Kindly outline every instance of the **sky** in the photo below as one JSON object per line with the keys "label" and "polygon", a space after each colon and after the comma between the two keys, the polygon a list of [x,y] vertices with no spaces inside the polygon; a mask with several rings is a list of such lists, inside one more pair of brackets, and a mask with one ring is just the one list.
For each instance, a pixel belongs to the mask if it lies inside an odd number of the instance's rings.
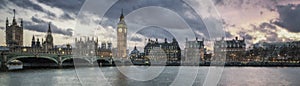
{"label": "sky", "polygon": [[[121,0],[113,3],[114,0],[98,0],[98,3],[90,3],[84,0],[0,0],[0,45],[5,46],[5,22],[7,17],[10,23],[12,22],[13,12],[14,8],[16,11],[16,17],[19,25],[22,17],[24,24],[24,45],[29,47],[33,35],[37,38],[41,39],[45,37],[49,22],[51,22],[51,26],[53,33],[55,45],[74,44],[74,38],[82,37],[83,38],[91,37],[99,38],[99,42],[111,42],[116,46],[116,28],[122,8],[125,16],[125,20],[128,27],[128,47],[130,51],[135,45],[141,50],[149,37],[154,41],[156,37],[160,42],[164,42],[164,38],[168,38],[168,42],[172,42],[172,38],[176,38],[180,45],[181,49],[184,49],[184,43],[186,39],[194,41],[197,36],[199,40],[203,38],[208,41],[218,40],[220,38],[214,38],[210,31],[214,31],[214,26],[216,21],[221,21],[224,32],[225,39],[232,39],[237,36],[241,39],[245,39],[248,46],[261,42],[275,42],[300,41],[300,0],[211,0],[212,6],[203,5],[203,0],[194,0],[189,2],[194,4],[194,8],[192,8],[181,0]],[[206,46],[211,46],[212,42],[206,42]],[[204,9],[210,9],[206,11],[200,11]],[[214,17],[216,14],[220,19]]]}

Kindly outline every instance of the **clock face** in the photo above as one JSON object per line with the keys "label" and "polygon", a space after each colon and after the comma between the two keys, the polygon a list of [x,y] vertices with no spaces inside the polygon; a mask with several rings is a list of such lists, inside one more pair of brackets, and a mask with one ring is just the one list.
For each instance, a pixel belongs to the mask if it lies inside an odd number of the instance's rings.
{"label": "clock face", "polygon": [[122,28],[119,28],[118,31],[121,32],[122,32]]}
{"label": "clock face", "polygon": [[47,36],[47,38],[48,42],[52,42],[53,41],[53,37],[51,36]]}

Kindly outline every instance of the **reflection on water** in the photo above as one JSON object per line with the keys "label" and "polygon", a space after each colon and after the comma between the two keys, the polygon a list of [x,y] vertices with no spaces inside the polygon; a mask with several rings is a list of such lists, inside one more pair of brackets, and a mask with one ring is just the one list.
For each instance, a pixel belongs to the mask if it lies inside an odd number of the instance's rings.
{"label": "reflection on water", "polygon": [[[117,67],[107,67],[99,68],[95,67],[93,68],[87,68],[67,69],[36,69],[24,70],[8,72],[0,72],[0,81],[1,85],[12,86],[73,86],[82,86],[80,85],[87,86],[101,85],[124,86],[163,86],[170,85],[174,80],[177,76],[179,67],[166,67],[162,73],[157,77],[151,80],[147,81],[139,81],[128,78],[124,75],[118,71]],[[300,85],[299,78],[300,80],[300,69],[296,67],[285,67],[287,68],[281,67],[226,67],[220,80],[219,85],[231,86],[234,85],[252,85],[257,86],[261,85],[265,86],[266,85],[270,86],[279,85]],[[196,79],[192,85],[198,86],[203,84],[209,67],[186,67],[189,68],[199,69]],[[187,72],[191,72],[193,71],[187,70],[181,70]],[[185,76],[185,79],[180,79],[183,80],[188,79]]]}

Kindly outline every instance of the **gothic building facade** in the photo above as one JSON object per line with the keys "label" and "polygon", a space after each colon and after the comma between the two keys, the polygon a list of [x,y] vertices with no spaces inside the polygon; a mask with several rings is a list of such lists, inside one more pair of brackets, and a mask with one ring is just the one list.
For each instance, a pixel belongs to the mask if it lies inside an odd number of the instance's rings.
{"label": "gothic building facade", "polygon": [[200,61],[204,61],[204,55],[206,51],[205,51],[206,49],[204,47],[204,39],[200,40],[199,41],[197,37],[196,40],[190,41],[189,42],[187,38],[186,37],[186,42],[184,52],[185,56],[184,54],[184,59],[183,59],[186,64],[193,64],[198,65]]}
{"label": "gothic building facade", "polygon": [[9,24],[9,21],[7,17],[6,22],[6,32],[5,30],[6,34],[6,45],[9,47],[23,46],[23,22],[21,18],[20,26],[19,24],[18,26],[15,16],[15,10],[13,10],[14,14],[13,19],[11,24]]}
{"label": "gothic building facade", "polygon": [[54,45],[53,42],[53,38],[51,28],[51,23],[49,23],[48,28],[47,35],[46,36],[46,40],[42,42],[44,43],[42,44],[43,46],[46,50],[51,49],[52,49]]}
{"label": "gothic building facade", "polygon": [[[166,58],[166,64],[169,65],[180,65],[181,57],[181,50],[178,43],[176,39],[174,38],[172,42],[168,43],[167,39],[165,39],[165,42],[159,43],[157,38],[156,41],[155,41],[148,39],[148,42],[144,48],[145,56],[151,60],[151,61],[164,61]],[[152,63],[154,62],[150,62]]]}
{"label": "gothic building facade", "polygon": [[123,13],[123,9],[122,11],[119,22],[117,26],[117,57],[120,58],[127,58],[127,25],[126,25]]}
{"label": "gothic building facade", "polygon": [[48,27],[48,29],[47,34],[45,38],[46,39],[45,42],[42,38],[41,42],[38,37],[36,40],[35,36],[32,37],[31,46],[33,48],[42,48],[47,51],[48,50],[54,48],[53,38],[51,29],[51,25],[49,22]]}
{"label": "gothic building facade", "polygon": [[76,37],[75,39],[75,47],[73,51],[73,55],[84,56],[93,56],[108,57],[112,57],[112,43],[110,42],[102,42],[100,47],[99,45],[98,47],[99,42],[98,41],[98,37],[96,40],[93,36],[90,40],[89,36],[87,39],[84,40],[83,41],[81,37],[78,41]]}
{"label": "gothic building facade", "polygon": [[224,38],[220,39],[222,40],[216,41],[215,40],[214,47],[214,52],[215,56],[219,57],[221,57],[217,55],[220,54],[222,55],[220,56],[226,55],[226,59],[222,59],[225,60],[227,62],[234,62],[243,60],[245,56],[246,46],[245,40],[243,39],[241,40],[237,38],[239,37],[234,38],[236,39],[228,40],[224,40]]}

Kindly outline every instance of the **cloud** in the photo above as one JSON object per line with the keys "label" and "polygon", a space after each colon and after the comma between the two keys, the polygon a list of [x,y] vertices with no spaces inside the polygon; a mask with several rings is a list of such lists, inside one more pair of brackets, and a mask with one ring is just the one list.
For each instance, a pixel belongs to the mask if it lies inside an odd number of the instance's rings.
{"label": "cloud", "polygon": [[[52,7],[54,7],[61,8],[62,10],[76,14],[78,13],[85,0],[38,0],[38,2],[48,5]],[[16,0],[18,1],[20,0]]]}
{"label": "cloud", "polygon": [[231,33],[226,31],[225,34],[226,38],[229,38],[234,37]]}
{"label": "cloud", "polygon": [[299,25],[300,19],[300,5],[289,4],[287,5],[281,5],[277,6],[277,10],[279,14],[279,18],[277,22],[276,20],[274,23],[275,24],[286,29],[291,32],[300,32],[300,23]]}
{"label": "cloud", "polygon": [[[142,24],[149,23],[153,24],[152,22],[156,22],[154,24],[159,23],[165,26],[167,26],[167,28],[172,28],[177,25],[179,29],[187,29],[185,28],[180,28],[183,26],[178,26],[177,21],[178,23],[179,19],[170,19],[173,18],[177,18],[176,16],[178,16],[184,20],[192,29],[197,30],[201,32],[207,36],[208,36],[208,33],[206,28],[201,18],[195,11],[195,9],[190,8],[188,5],[180,0],[150,0],[152,1],[146,0],[139,1],[133,0],[128,0],[126,1],[122,0],[118,0],[120,1],[116,3],[106,12],[107,13],[103,16],[108,19],[108,20],[104,22],[102,21],[101,25],[106,26],[112,26],[115,28],[116,24],[118,23],[118,19],[120,15],[122,7],[124,10],[125,19],[126,17],[130,13],[135,11],[138,9],[145,7],[150,7],[148,6],[164,8],[159,10],[155,9],[147,9],[147,11],[141,11],[143,12],[138,15],[133,17],[137,20],[135,21],[130,21],[126,23],[128,23],[132,22],[133,23]],[[173,15],[168,15],[173,12],[177,15],[175,16]],[[180,22],[180,24],[178,25],[184,24]],[[164,9],[168,9],[169,10],[164,10]],[[146,14],[147,15],[142,15],[142,14]],[[150,16],[155,16],[156,17],[152,17]],[[157,19],[161,19],[162,20],[157,20]]]}
{"label": "cloud", "polygon": [[149,26],[151,27],[146,27],[137,32],[137,34],[141,35],[145,37],[152,38],[165,39],[166,38],[170,40],[171,39],[175,37],[168,31],[163,28],[155,26]]}
{"label": "cloud", "polygon": [[70,15],[71,14],[65,13],[59,17],[62,19],[67,20],[75,20],[75,18]]}
{"label": "cloud", "polygon": [[138,42],[142,42],[144,40],[142,38],[134,36],[135,37],[131,37],[130,41]]}
{"label": "cloud", "polygon": [[236,8],[241,9],[241,8],[245,9],[258,8],[265,8],[271,11],[274,10],[276,5],[279,5],[279,3],[284,2],[290,2],[293,0],[213,0],[215,5],[220,6],[224,6]]}
{"label": "cloud", "polygon": [[254,37],[248,34],[244,34],[246,35],[242,37],[246,40],[252,40],[253,38]]}
{"label": "cloud", "polygon": [[37,11],[43,12],[48,14],[48,16],[56,17],[56,14],[49,11],[45,9],[41,6],[37,4],[32,2],[33,1],[27,0],[9,0],[9,1],[18,6],[22,8],[29,9]]}
{"label": "cloud", "polygon": [[[24,24],[24,28],[30,30],[40,32],[46,32],[48,29],[48,22],[43,21],[45,20],[39,19],[33,16],[32,18],[31,18],[33,22],[27,21],[25,19]],[[70,28],[65,29],[59,28],[55,25],[51,24],[51,27],[52,33],[62,34],[63,35],[72,36],[73,30]]]}
{"label": "cloud", "polygon": [[1,26],[0,29],[3,30],[6,28]]}
{"label": "cloud", "polygon": [[273,25],[269,23],[264,22],[260,24],[259,27],[261,28],[265,28],[276,29],[276,26]]}
{"label": "cloud", "polygon": [[31,19],[33,22],[38,23],[46,23],[44,20],[36,18],[37,17],[32,16]]}

